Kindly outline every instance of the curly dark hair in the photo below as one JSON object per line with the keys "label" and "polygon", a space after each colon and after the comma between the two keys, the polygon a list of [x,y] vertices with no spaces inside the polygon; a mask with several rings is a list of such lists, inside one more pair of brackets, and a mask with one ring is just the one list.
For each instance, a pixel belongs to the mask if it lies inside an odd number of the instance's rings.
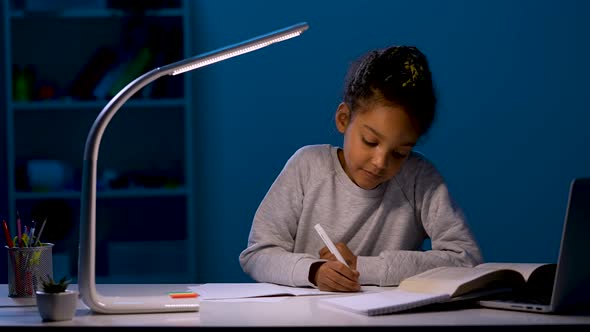
{"label": "curly dark hair", "polygon": [[436,105],[436,97],[431,74],[426,56],[414,46],[392,46],[387,48],[370,51],[352,63],[346,75],[344,91],[344,101],[349,107],[353,114],[358,110],[361,103],[376,101],[382,102],[401,107],[415,120],[419,127],[417,132],[421,135],[425,134],[430,128],[434,120]]}

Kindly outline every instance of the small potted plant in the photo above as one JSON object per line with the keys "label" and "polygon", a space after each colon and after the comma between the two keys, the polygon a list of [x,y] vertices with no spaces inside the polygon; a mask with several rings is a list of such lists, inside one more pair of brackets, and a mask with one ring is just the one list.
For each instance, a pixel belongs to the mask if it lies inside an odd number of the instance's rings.
{"label": "small potted plant", "polygon": [[55,281],[51,276],[47,275],[46,278],[41,280],[42,284],[42,290],[36,290],[36,297],[38,310],[41,316],[44,321],[54,321],[71,320],[75,313],[78,300],[78,292],[66,289],[70,283],[72,281],[64,276],[59,281]]}

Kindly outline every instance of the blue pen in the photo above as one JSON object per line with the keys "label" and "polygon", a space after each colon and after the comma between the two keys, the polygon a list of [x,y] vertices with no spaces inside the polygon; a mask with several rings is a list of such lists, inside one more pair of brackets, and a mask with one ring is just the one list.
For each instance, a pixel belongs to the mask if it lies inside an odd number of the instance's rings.
{"label": "blue pen", "polygon": [[24,225],[23,235],[26,235],[27,239],[27,241],[28,242],[24,243],[24,239],[23,237],[23,242],[25,246],[25,247],[29,247],[30,246],[29,229],[27,225]]}
{"label": "blue pen", "polygon": [[23,247],[22,238],[22,234],[20,216],[18,210],[16,211],[17,219],[17,239],[18,247],[21,248]]}
{"label": "blue pen", "polygon": [[41,245],[40,240],[41,236],[45,226],[45,224],[47,220],[47,218],[45,218],[41,226],[41,228],[38,234],[37,239],[35,243],[35,244],[39,243],[39,245]]}
{"label": "blue pen", "polygon": [[32,220],[32,224],[30,229],[30,233],[29,240],[30,246],[34,246],[35,243],[33,237],[34,239],[35,226],[35,222],[36,221]]}

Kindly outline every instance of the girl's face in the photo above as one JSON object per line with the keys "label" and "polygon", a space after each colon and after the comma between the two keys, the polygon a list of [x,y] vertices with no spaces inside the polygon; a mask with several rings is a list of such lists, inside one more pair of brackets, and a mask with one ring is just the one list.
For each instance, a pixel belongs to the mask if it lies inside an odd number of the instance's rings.
{"label": "girl's face", "polygon": [[336,124],[338,129],[344,136],[343,151],[339,151],[339,160],[346,173],[353,182],[360,187],[367,190],[375,188],[382,183],[390,179],[398,173],[419,138],[411,119],[402,108],[377,102],[363,104],[351,117],[351,112],[347,104],[341,102],[336,113]]}

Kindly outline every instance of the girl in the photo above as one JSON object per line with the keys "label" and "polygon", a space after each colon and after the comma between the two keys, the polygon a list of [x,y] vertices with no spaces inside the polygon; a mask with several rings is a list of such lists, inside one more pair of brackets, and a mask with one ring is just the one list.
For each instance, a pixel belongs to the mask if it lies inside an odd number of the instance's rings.
{"label": "girl", "polygon": [[[344,97],[335,114],[336,127],[343,136],[342,148],[330,145],[303,146],[290,158],[262,201],[255,214],[246,249],[240,255],[239,260],[244,271],[257,281],[293,286],[310,286],[329,291],[359,291],[362,285],[391,286],[412,275],[440,266],[473,266],[482,262],[482,255],[461,209],[454,201],[442,176],[425,156],[413,150],[419,139],[427,133],[434,119],[436,100],[431,73],[425,56],[417,48],[408,46],[393,46],[388,48],[370,51],[350,66],[345,82]],[[314,227],[319,222],[333,240],[338,240],[337,247],[349,266],[339,262],[324,245]],[[425,239],[430,239],[432,249],[425,251],[421,249]]]}

